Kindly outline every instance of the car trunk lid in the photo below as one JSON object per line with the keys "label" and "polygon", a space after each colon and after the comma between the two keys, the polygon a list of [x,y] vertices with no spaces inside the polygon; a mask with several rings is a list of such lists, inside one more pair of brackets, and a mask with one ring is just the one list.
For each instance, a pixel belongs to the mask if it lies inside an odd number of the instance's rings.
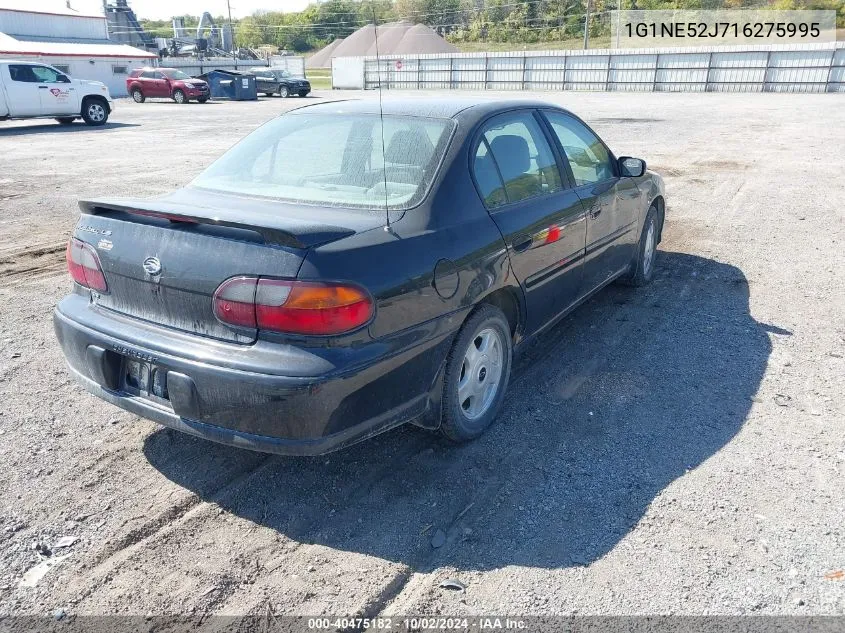
{"label": "car trunk lid", "polygon": [[248,328],[236,328],[219,322],[213,313],[212,296],[223,280],[242,275],[295,278],[308,248],[334,241],[381,224],[376,218],[332,209],[296,208],[291,205],[246,199],[236,196],[191,192],[150,201],[102,199],[81,202],[82,215],[74,235],[97,249],[108,288],[108,293],[95,294],[94,300],[100,307],[175,329],[226,341],[249,343],[256,339],[258,331]]}

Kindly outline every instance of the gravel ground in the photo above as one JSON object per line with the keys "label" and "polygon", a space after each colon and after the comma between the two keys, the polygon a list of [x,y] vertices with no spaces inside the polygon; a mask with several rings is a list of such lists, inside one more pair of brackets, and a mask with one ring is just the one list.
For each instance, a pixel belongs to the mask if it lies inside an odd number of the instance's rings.
{"label": "gravel ground", "polygon": [[[645,289],[610,287],[573,314],[519,357],[500,420],[482,439],[457,448],[411,426],[321,459],[274,457],[218,446],[159,427],[91,397],[70,381],[52,331],[51,310],[68,288],[62,250],[77,217],[76,198],[96,195],[154,195],[184,184],[235,140],[299,100],[187,105],[121,102],[105,130],[40,122],[3,123],[0,129],[0,512],[0,614],[236,614],[845,614],[845,405],[845,236],[843,218],[845,111],[840,95],[545,93],[587,119],[617,152],[644,157],[666,180],[669,213],[654,283]],[[460,579],[466,591],[439,588],[444,579]],[[319,90],[309,102],[334,96]]]}

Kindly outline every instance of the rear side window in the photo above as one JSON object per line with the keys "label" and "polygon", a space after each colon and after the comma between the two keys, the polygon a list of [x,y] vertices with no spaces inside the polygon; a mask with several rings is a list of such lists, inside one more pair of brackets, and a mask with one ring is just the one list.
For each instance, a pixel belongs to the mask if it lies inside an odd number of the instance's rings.
{"label": "rear side window", "polygon": [[[490,153],[503,183],[507,202],[512,203],[558,192],[563,189],[560,173],[554,155],[542,130],[532,113],[523,111],[499,115],[487,123],[483,136],[483,142]],[[480,183],[490,180],[487,156],[482,152],[482,156],[476,155],[476,180],[482,189],[487,188]],[[480,192],[488,205],[499,206],[501,198],[493,188],[492,193]],[[491,201],[486,199],[492,195]]]}
{"label": "rear side window", "polygon": [[383,123],[378,115],[303,114],[284,115],[261,127],[230,150],[191,183],[198,187],[297,202],[356,208],[379,209],[405,209],[418,203],[432,182],[454,126],[450,120],[402,116],[384,116]]}
{"label": "rear side window", "polygon": [[33,67],[30,65],[21,65],[13,64],[9,66],[9,71],[12,81],[30,83],[36,83],[40,81],[33,71]]}
{"label": "rear side window", "polygon": [[478,147],[474,161],[473,167],[476,183],[485,206],[490,209],[496,208],[507,203],[507,197],[495,163],[486,141],[482,140]]}

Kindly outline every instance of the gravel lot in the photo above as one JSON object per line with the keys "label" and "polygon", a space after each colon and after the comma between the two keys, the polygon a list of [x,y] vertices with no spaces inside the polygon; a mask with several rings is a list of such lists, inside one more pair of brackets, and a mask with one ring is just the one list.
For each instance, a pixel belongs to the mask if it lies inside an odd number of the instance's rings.
{"label": "gravel lot", "polygon": [[[0,614],[169,614],[173,613],[274,614],[845,614],[845,290],[845,205],[845,109],[840,95],[544,93],[540,97],[563,104],[589,121],[617,152],[642,157],[666,178],[669,208],[656,281],[644,290],[611,286],[519,357],[500,421],[477,443],[456,448],[413,426],[322,458],[272,457],[223,447],[161,428],[89,396],[70,380],[52,330],[51,310],[69,286],[62,251],[78,215],[76,198],[98,195],[154,195],[184,184],[237,139],[300,100],[177,105],[121,102],[105,130],[30,121],[0,125]],[[23,576],[40,562],[51,569],[33,586],[21,586]],[[362,95],[318,91],[309,101]],[[447,578],[465,583],[463,592],[438,587]],[[64,536],[77,537],[69,547],[57,547]]]}

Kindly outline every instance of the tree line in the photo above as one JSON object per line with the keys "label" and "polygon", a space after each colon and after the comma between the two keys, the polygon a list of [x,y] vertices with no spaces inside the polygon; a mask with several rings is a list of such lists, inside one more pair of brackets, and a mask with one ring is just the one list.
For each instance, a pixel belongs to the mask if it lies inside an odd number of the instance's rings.
{"label": "tree line", "polygon": [[[610,12],[617,9],[740,9],[744,8],[799,9],[836,9],[838,26],[845,27],[845,3],[841,0],[326,0],[310,5],[302,11],[289,13],[261,11],[233,22],[236,45],[243,47],[256,48],[267,46],[301,53],[322,47],[336,38],[346,37],[362,26],[375,22],[379,24],[400,20],[426,24],[448,40],[459,44],[465,42],[489,42],[523,44],[572,40],[583,35],[588,1],[590,5],[590,35],[594,38],[610,35]],[[173,37],[169,22],[141,20],[142,26],[156,37]],[[198,16],[184,16],[187,29],[196,28]],[[219,15],[215,20],[219,26],[228,20]]]}

